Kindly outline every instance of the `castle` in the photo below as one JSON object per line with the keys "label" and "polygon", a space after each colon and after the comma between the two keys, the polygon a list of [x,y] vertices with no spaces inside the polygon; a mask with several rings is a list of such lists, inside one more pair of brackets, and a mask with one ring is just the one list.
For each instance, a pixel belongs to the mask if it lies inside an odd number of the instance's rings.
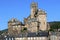
{"label": "castle", "polygon": [[[19,36],[20,35],[21,38],[21,33],[23,37],[26,37],[29,36],[29,37],[33,37],[34,36],[34,37],[38,37],[38,36],[41,37],[42,35],[44,37],[46,36],[47,37],[48,36],[48,30],[49,30],[48,24],[46,18],[47,16],[45,11],[41,9],[38,9],[38,3],[33,2],[31,3],[30,8],[31,9],[31,13],[30,16],[27,17],[27,18],[24,18],[24,24],[18,20],[14,18],[8,21],[8,33],[11,36],[12,35],[12,36]],[[32,34],[31,36],[30,34]],[[31,33],[29,34],[29,33]],[[36,36],[35,35],[36,34]],[[38,34],[39,34],[39,35]],[[41,34],[41,35],[40,34]],[[45,35],[44,35],[45,34]],[[39,36],[40,35],[40,36]],[[44,39],[45,40],[45,39]]]}
{"label": "castle", "polygon": [[14,19],[11,19],[8,23],[8,32],[11,33],[15,30],[18,32],[16,33],[20,33],[20,32],[23,27],[26,27],[29,32],[33,32],[42,31],[47,31],[48,27],[47,26],[46,16],[46,12],[44,10],[40,9],[38,9],[38,4],[34,2],[32,2],[31,5],[31,15],[28,17],[24,19],[24,24],[23,24],[19,21],[18,20],[13,18]]}

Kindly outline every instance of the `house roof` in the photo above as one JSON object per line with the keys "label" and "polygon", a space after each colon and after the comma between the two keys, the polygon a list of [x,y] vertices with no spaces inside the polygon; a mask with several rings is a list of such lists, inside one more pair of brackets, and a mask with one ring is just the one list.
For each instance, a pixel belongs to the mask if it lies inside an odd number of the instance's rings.
{"label": "house roof", "polygon": [[48,32],[41,32],[37,33],[28,33],[28,37],[47,37],[48,36]]}
{"label": "house roof", "polygon": [[48,32],[37,32],[39,33],[33,32],[35,33],[24,33],[17,35],[13,35],[15,36],[12,35],[6,37],[48,37],[49,33],[48,35]]}

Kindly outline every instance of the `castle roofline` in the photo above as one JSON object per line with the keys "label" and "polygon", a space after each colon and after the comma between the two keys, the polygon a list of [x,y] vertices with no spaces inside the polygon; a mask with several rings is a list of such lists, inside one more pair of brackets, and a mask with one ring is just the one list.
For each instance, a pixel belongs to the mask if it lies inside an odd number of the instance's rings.
{"label": "castle roofline", "polygon": [[38,9],[38,15],[46,15],[46,14],[45,10],[41,9]]}
{"label": "castle roofline", "polygon": [[20,21],[15,18],[11,18],[8,22],[8,23],[12,22],[11,23],[15,22],[19,22],[22,23]]}

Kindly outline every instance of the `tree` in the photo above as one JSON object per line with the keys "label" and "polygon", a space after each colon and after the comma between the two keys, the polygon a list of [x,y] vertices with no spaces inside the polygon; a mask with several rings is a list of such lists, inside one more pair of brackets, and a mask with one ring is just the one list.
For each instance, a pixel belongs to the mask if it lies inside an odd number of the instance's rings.
{"label": "tree", "polygon": [[50,28],[54,30],[54,29],[58,31],[59,28],[60,30],[60,22],[52,22],[50,26]]}

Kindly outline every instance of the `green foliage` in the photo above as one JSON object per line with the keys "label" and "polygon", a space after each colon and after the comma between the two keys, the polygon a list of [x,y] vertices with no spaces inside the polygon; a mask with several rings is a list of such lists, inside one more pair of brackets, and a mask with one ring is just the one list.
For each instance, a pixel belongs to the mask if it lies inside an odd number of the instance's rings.
{"label": "green foliage", "polygon": [[0,35],[4,32],[0,31]]}
{"label": "green foliage", "polygon": [[27,30],[27,28],[25,27],[20,31],[22,32],[26,32]]}
{"label": "green foliage", "polygon": [[50,29],[51,27],[50,31],[54,31],[54,29],[57,29],[57,32],[60,27],[60,22],[50,22]]}
{"label": "green foliage", "polygon": [[52,28],[48,31],[53,31],[54,33],[54,30]]}
{"label": "green foliage", "polygon": [[20,31],[23,32],[23,30]]}
{"label": "green foliage", "polygon": [[25,28],[24,26],[23,30],[27,30],[26,26]]}

